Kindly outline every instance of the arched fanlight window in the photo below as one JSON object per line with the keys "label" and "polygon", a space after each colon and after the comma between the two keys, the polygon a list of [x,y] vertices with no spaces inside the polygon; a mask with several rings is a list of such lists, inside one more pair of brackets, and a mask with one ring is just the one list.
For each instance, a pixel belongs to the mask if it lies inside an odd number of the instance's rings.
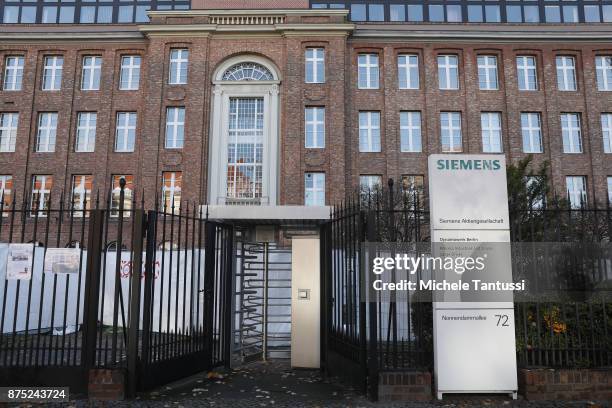
{"label": "arched fanlight window", "polygon": [[274,78],[271,72],[267,68],[260,64],[252,62],[241,62],[229,68],[223,75],[222,79],[225,81],[272,81]]}

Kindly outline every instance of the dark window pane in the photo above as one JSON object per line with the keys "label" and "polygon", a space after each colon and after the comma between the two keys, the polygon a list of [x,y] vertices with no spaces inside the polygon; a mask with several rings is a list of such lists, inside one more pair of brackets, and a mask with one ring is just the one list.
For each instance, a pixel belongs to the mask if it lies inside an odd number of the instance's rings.
{"label": "dark window pane", "polygon": [[507,6],[506,8],[507,18],[507,22],[522,22],[521,11],[521,6]]}
{"label": "dark window pane", "polygon": [[459,5],[448,5],[447,8],[447,21],[450,22],[462,22],[462,15],[461,6]]}
{"label": "dark window pane", "polygon": [[485,14],[486,22],[501,22],[501,16],[500,7],[497,5],[486,5],[485,8]]}
{"label": "dark window pane", "polygon": [[539,10],[538,6],[524,6],[524,21],[528,23],[540,23]]}
{"label": "dark window pane", "polygon": [[578,10],[577,6],[572,6],[564,5],[563,8],[563,18],[564,22],[569,23],[575,23],[579,21],[578,14]]}
{"label": "dark window pane", "polygon": [[384,5],[380,4],[373,4],[369,5],[369,21],[384,21]]}
{"label": "dark window pane", "polygon": [[442,5],[429,5],[429,21],[434,22],[440,22],[444,21],[444,10]]}
{"label": "dark window pane", "polygon": [[5,6],[4,10],[3,23],[17,23],[18,21],[19,6]]}
{"label": "dark window pane", "polygon": [[118,22],[124,22],[128,23],[133,22],[133,6],[119,6],[119,9]]}
{"label": "dark window pane", "polygon": [[405,7],[404,5],[392,4],[390,7],[390,21],[405,21]]}
{"label": "dark window pane", "polygon": [[471,22],[483,22],[483,18],[482,7],[481,5],[469,5],[468,8],[468,21]]}
{"label": "dark window pane", "polygon": [[588,5],[584,7],[585,21],[588,22],[601,22],[601,18],[599,8],[599,6],[595,5]]}
{"label": "dark window pane", "polygon": [[81,7],[80,16],[80,23],[94,23],[95,21],[95,13],[96,7],[94,6],[83,6]]}
{"label": "dark window pane", "polygon": [[417,22],[423,21],[423,6],[421,5],[409,5],[407,6],[408,16],[408,21]]}
{"label": "dark window pane", "polygon": [[36,17],[36,7],[34,6],[28,6],[26,7],[22,7],[21,14],[21,23],[35,23]]}
{"label": "dark window pane", "polygon": [[545,6],[545,14],[546,22],[551,23],[556,23],[561,21],[560,13],[560,9],[559,6]]}
{"label": "dark window pane", "polygon": [[112,6],[99,6],[98,9],[97,23],[108,23],[112,22],[112,10],[113,10]]}
{"label": "dark window pane", "polygon": [[354,21],[365,21],[366,19],[366,5],[364,4],[352,4],[351,7],[351,19]]}
{"label": "dark window pane", "polygon": [[62,23],[74,23],[74,17],[75,7],[73,6],[63,6],[61,7],[60,8],[60,15],[59,22]]}
{"label": "dark window pane", "polygon": [[149,4],[146,6],[137,6],[136,9],[136,22],[148,22],[149,20],[148,15],[147,17],[147,12],[150,8]]}

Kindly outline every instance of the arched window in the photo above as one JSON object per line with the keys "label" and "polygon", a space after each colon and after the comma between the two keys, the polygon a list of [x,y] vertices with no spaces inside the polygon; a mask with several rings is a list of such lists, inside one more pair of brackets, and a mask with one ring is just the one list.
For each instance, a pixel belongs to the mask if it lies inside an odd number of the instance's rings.
{"label": "arched window", "polygon": [[223,75],[222,80],[227,81],[272,81],[274,78],[271,72],[267,68],[260,64],[252,62],[241,62],[227,69]]}

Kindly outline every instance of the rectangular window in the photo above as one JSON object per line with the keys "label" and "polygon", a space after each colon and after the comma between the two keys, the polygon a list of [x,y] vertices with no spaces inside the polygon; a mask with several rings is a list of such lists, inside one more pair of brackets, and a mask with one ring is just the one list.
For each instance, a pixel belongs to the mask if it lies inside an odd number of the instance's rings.
{"label": "rectangular window", "polygon": [[521,112],[521,126],[523,145],[523,153],[543,153],[541,122],[541,114],[533,112]]}
{"label": "rectangular window", "polygon": [[612,56],[596,56],[596,72],[598,88],[599,91],[612,91]]}
{"label": "rectangular window", "polygon": [[76,137],[75,152],[94,152],[95,148],[96,132],[97,116],[97,112],[79,112],[77,116],[77,126]]}
{"label": "rectangular window", "polygon": [[141,61],[141,57],[132,55],[133,56],[122,56],[121,59],[120,82],[120,90],[138,90],[139,86],[140,73]]}
{"label": "rectangular window", "polygon": [[608,201],[612,206],[612,176],[608,176],[607,178],[608,196]]}
{"label": "rectangular window", "polygon": [[402,152],[422,152],[421,126],[421,113],[417,111],[405,111],[400,113],[400,147]]}
{"label": "rectangular window", "polygon": [[401,180],[401,190],[408,204],[410,209],[423,208],[424,198],[424,175],[402,175]]}
{"label": "rectangular window", "polygon": [[402,4],[391,4],[390,7],[390,21],[395,22],[402,22],[406,20],[406,15],[405,6]]}
{"label": "rectangular window", "polygon": [[516,56],[517,66],[517,74],[519,90],[538,90],[537,76],[537,72],[536,63],[535,57],[531,56]]}
{"label": "rectangular window", "polygon": [[576,113],[566,113],[561,115],[561,122],[564,153],[582,153],[581,132],[580,115]]}
{"label": "rectangular window", "polygon": [[458,57],[455,55],[438,55],[438,69],[439,89],[444,90],[454,90],[459,89],[458,70]]}
{"label": "rectangular window", "polygon": [[182,172],[162,172],[162,208],[165,213],[170,213],[179,214],[181,206],[182,180]]}
{"label": "rectangular window", "polygon": [[72,205],[73,215],[76,217],[88,217],[91,206],[91,197],[93,181],[93,175],[73,175],[72,180]]}
{"label": "rectangular window", "polygon": [[601,125],[603,138],[604,150],[605,153],[612,153],[612,113],[602,113],[601,116]]}
{"label": "rectangular window", "polygon": [[184,144],[185,111],[185,107],[168,107],[166,113],[166,134],[165,147],[168,149],[176,149],[183,148]]}
{"label": "rectangular window", "polygon": [[307,107],[305,110],[305,148],[325,148],[325,108],[321,107]]}
{"label": "rectangular window", "polygon": [[100,90],[100,85],[101,73],[102,57],[98,56],[85,56],[82,60],[82,69],[81,86],[81,90]]}
{"label": "rectangular window", "polygon": [[380,112],[359,112],[359,152],[381,152],[380,127]]}
{"label": "rectangular window", "polygon": [[418,55],[410,54],[412,55],[398,55],[398,80],[400,89],[419,89],[419,83],[420,81],[419,76]]}
{"label": "rectangular window", "polygon": [[461,114],[458,112],[440,112],[441,135],[442,151],[445,152],[461,152],[462,150]]}
{"label": "rectangular window", "polygon": [[63,56],[45,56],[44,58],[43,77],[42,90],[52,91],[56,90],[60,90],[61,86],[63,65]]}
{"label": "rectangular window", "polygon": [[360,54],[358,57],[358,85],[359,89],[379,89],[379,56],[376,54]]}
{"label": "rectangular window", "polygon": [[169,84],[173,85],[180,84],[187,84],[188,64],[189,53],[188,49],[172,49],[170,52]]}
{"label": "rectangular window", "polygon": [[575,62],[575,58],[571,56],[556,56],[556,68],[558,89],[561,91],[576,91],[577,89],[576,79]]}
{"label": "rectangular window", "polygon": [[382,188],[382,175],[360,175],[360,190],[362,193],[369,193],[378,190]]}
{"label": "rectangular window", "polygon": [[0,113],[0,152],[14,152],[15,150],[19,113]]}
{"label": "rectangular window", "polygon": [[11,175],[0,175],[0,211],[2,211],[2,216],[6,218],[9,214],[8,212],[11,207],[12,202],[13,186],[13,180]]}
{"label": "rectangular window", "polygon": [[305,83],[325,83],[325,50],[322,48],[307,48],[305,52]]}
{"label": "rectangular window", "polygon": [[350,9],[351,21],[366,21],[366,5],[364,4],[351,4]]}
{"label": "rectangular window", "polygon": [[55,112],[46,112],[44,113],[39,113],[38,124],[37,139],[35,149],[36,152],[55,152],[55,147],[57,128],[57,122],[58,114]]}
{"label": "rectangular window", "polygon": [[545,182],[543,178],[539,176],[527,176],[525,180],[525,184],[528,202],[528,208],[536,210],[539,210],[543,208],[546,201],[545,188],[546,186],[542,184]]}
{"label": "rectangular window", "polygon": [[3,90],[8,91],[19,91],[22,89],[22,85],[24,66],[24,56],[7,56],[5,60],[4,75],[3,86]]}
{"label": "rectangular window", "polygon": [[305,173],[305,206],[325,206],[325,173]]}
{"label": "rectangular window", "polygon": [[481,126],[483,150],[484,153],[502,153],[502,142],[501,119],[501,114],[497,112],[485,112],[481,114]]}
{"label": "rectangular window", "polygon": [[125,183],[124,191],[123,210],[123,218],[126,218],[130,216],[130,211],[132,207],[133,179],[133,175],[112,175],[112,188],[111,192],[110,215],[112,217],[119,217],[120,213],[121,195],[121,179],[124,179]]}
{"label": "rectangular window", "polygon": [[137,113],[135,112],[117,112],[116,127],[115,152],[134,152],[136,131]]}
{"label": "rectangular window", "polygon": [[479,86],[479,90],[498,90],[498,75],[497,60],[496,56],[481,55],[477,57],[478,68]]}
{"label": "rectangular window", "polygon": [[582,176],[566,176],[567,195],[572,209],[578,209],[585,208],[587,203],[586,182],[586,177]]}
{"label": "rectangular window", "polygon": [[35,216],[46,217],[49,207],[50,196],[53,184],[53,177],[50,175],[34,175],[32,178],[32,190],[30,209],[31,211],[30,216]]}

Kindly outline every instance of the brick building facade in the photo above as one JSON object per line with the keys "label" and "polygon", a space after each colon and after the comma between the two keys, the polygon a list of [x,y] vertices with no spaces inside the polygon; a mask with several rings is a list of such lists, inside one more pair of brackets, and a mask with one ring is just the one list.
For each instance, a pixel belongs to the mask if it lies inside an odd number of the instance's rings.
{"label": "brick building facade", "polygon": [[[279,113],[259,129],[266,134],[276,127],[276,154],[265,149],[264,173],[263,180],[274,198],[254,192],[258,204],[293,206],[336,203],[361,184],[412,176],[426,185],[427,155],[451,150],[465,153],[502,152],[513,162],[533,152],[535,164],[549,161],[554,191],[576,193],[588,202],[603,205],[612,198],[612,114],[612,27],[608,24],[435,24],[427,23],[393,24],[349,21],[346,9],[311,8],[305,3],[253,10],[251,2],[235,2],[236,10],[219,10],[216,1],[193,2],[191,10],[151,11],[149,23],[137,25],[0,24],[0,67],[4,85],[0,91],[0,114],[4,114],[3,139],[14,133],[14,149],[8,141],[0,153],[0,176],[4,176],[5,202],[30,200],[36,176],[52,176],[51,198],[72,191],[77,177],[85,174],[90,201],[98,190],[103,198],[115,187],[113,176],[130,176],[134,191],[144,194],[145,205],[152,208],[160,199],[165,175],[182,176],[180,200],[209,205],[228,204],[219,192],[228,189],[227,174],[219,174],[227,159],[227,146],[213,142],[215,132],[226,135],[227,112],[215,110],[215,95],[224,93],[220,69],[228,60],[267,66],[274,77],[265,100],[265,112],[277,100]],[[80,113],[96,113],[94,150],[76,151]],[[169,115],[179,114],[172,107],[184,108],[184,143],[168,148]],[[324,201],[306,202],[305,174],[324,174]],[[131,56],[140,56],[138,89],[122,90],[122,71]],[[172,84],[170,61],[173,50],[187,50],[185,83]],[[86,57],[99,57],[99,90],[84,90]],[[311,49],[322,50],[324,78],[309,84],[305,77],[315,66],[306,56]],[[62,56],[61,78],[58,90],[45,90],[44,78],[52,73],[50,56]],[[55,146],[41,153],[37,142],[50,135],[44,113],[56,113]],[[11,89],[13,57],[23,57],[21,87]],[[319,146],[307,147],[306,134],[313,131],[325,141]],[[133,134],[134,148],[117,148],[119,133],[128,139]],[[324,109],[324,114],[307,125],[308,108]],[[256,81],[234,81],[243,94]],[[535,134],[537,147],[526,148],[524,141]],[[316,122],[322,122],[324,136],[316,131]],[[535,90],[519,90],[534,81]],[[584,187],[567,178],[581,177]],[[222,168],[210,165],[219,158]],[[239,195],[231,204],[241,204]]]}

